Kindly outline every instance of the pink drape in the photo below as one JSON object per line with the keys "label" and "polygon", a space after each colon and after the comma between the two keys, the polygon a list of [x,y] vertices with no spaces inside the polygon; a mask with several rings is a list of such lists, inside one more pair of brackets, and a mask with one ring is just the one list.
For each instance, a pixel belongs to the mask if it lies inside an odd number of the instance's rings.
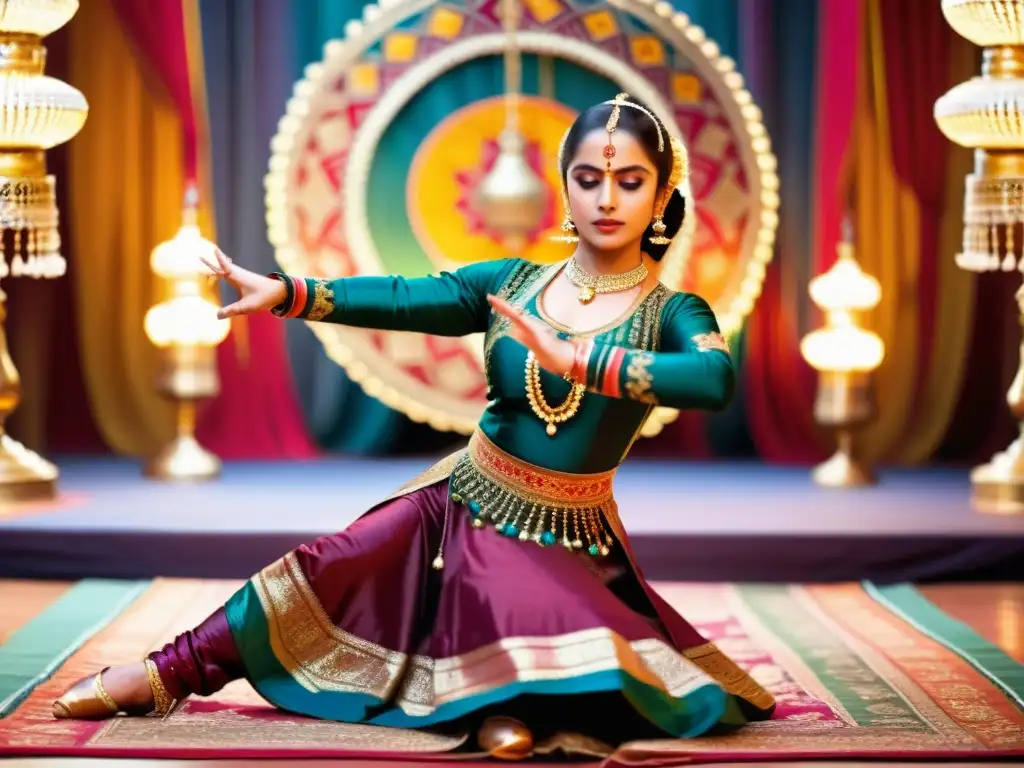
{"label": "pink drape", "polygon": [[235,460],[249,459],[270,460],[306,459],[315,456],[318,452],[310,436],[297,400],[286,352],[283,321],[267,313],[247,317],[252,342],[246,355],[238,355],[236,334],[232,334],[218,350],[222,392],[204,409],[198,430],[199,440],[224,459]]}
{"label": "pink drape", "polygon": [[[810,407],[814,396],[815,376],[799,353],[800,330],[793,296],[806,297],[806,287],[793,285],[791,273],[794,260],[801,258],[799,251],[787,250],[787,244],[796,242],[795,234],[810,212],[791,209],[780,212],[785,218],[779,232],[775,258],[768,267],[761,295],[748,325],[744,366],[744,398],[751,435],[761,457],[768,461],[807,463],[823,457]],[[780,17],[780,7],[775,0],[748,0],[738,20],[746,75],[757,98],[773,104],[779,74],[776,21]]]}
{"label": "pink drape", "polygon": [[918,370],[928,371],[932,349],[938,293],[938,253],[940,222],[945,206],[946,174],[951,145],[938,129],[933,116],[934,103],[949,87],[948,63],[951,56],[954,31],[932,4],[913,2],[883,2],[878,5],[881,16],[885,63],[885,77],[893,164],[899,179],[912,190],[918,202],[921,258],[917,289],[919,310],[918,337],[926,342],[917,345]]}
{"label": "pink drape", "polygon": [[[280,320],[268,315],[243,319],[235,324],[230,338],[217,350],[222,393],[202,411],[198,433],[208,447],[226,459],[293,459],[310,457],[318,453],[307,431],[295,393]],[[179,112],[183,134],[186,182],[202,189],[201,179],[208,176],[208,132],[206,128],[206,94],[201,52],[201,35],[196,0],[110,0],[122,25],[158,85],[165,90]]]}
{"label": "pink drape", "polygon": [[835,247],[841,236],[841,223],[846,211],[845,187],[843,180],[848,147],[851,139],[856,104],[860,13],[860,0],[831,0],[821,5],[819,21],[820,44],[817,65],[819,71],[815,114],[816,136],[814,215],[813,221],[815,273],[821,273],[832,265],[836,254]]}
{"label": "pink drape", "polygon": [[197,94],[190,69],[185,11],[183,0],[110,0],[123,28],[134,42],[137,53],[176,106],[182,123],[184,160],[187,180],[195,181],[198,170],[199,122],[194,100]]}

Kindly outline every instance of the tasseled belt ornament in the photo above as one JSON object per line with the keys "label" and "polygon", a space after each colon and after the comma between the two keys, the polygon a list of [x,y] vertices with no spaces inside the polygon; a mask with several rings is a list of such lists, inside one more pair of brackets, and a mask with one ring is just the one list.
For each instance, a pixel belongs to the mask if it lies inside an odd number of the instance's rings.
{"label": "tasseled belt ornament", "polygon": [[607,556],[615,541],[606,524],[605,511],[612,501],[612,482],[614,470],[598,474],[577,475],[552,471],[526,463],[504,453],[478,431],[471,439],[468,451],[458,462],[451,476],[450,497],[454,503],[463,504],[473,518],[474,527],[482,527],[489,521],[500,535],[546,546],[560,544],[570,550],[584,550],[592,556]]}

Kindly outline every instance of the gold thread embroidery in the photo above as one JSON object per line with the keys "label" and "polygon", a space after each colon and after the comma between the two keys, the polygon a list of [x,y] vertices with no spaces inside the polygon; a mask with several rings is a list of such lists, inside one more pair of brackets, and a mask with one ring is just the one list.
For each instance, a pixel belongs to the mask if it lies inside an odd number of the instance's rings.
{"label": "gold thread embroidery", "polygon": [[449,478],[460,460],[466,455],[467,449],[462,449],[451,454],[433,465],[419,475],[407,482],[380,502],[381,503],[400,497],[429,486]]}
{"label": "gold thread embroidery", "polygon": [[728,692],[751,702],[760,709],[768,709],[774,702],[774,697],[751,677],[731,659],[721,652],[715,644],[709,643],[685,650],[684,655],[720,684]]}
{"label": "gold thread embroidery", "polygon": [[146,671],[149,684],[154,700],[153,712],[158,715],[165,716],[169,713],[176,703],[165,687],[156,664],[148,657],[143,661]]}
{"label": "gold thread embroidery", "polygon": [[652,389],[653,385],[653,376],[648,368],[654,363],[654,356],[647,352],[638,352],[631,355],[627,368],[627,380],[625,384],[625,388],[631,399],[649,404],[656,405],[657,401]]}
{"label": "gold thread embroidery", "polygon": [[569,550],[584,550],[591,556],[607,556],[615,542],[605,522],[603,509],[612,502],[612,482],[614,470],[598,474],[579,475],[557,472],[529,464],[507,454],[495,446],[482,433],[476,432],[471,440],[468,454],[458,463],[452,475],[451,500],[466,506],[475,527],[483,527],[486,521],[494,524],[496,533],[545,546],[560,544]]}
{"label": "gold thread embroidery", "polygon": [[[524,262],[516,267],[500,288],[496,295],[519,309],[524,309],[527,301],[545,285],[544,275],[559,268],[558,264],[548,267],[528,262]],[[508,335],[512,322],[503,316],[492,313],[494,319],[486,333],[484,349],[485,371],[489,375],[492,350],[498,340]]]}
{"label": "gold thread embroidery", "polygon": [[337,628],[324,610],[296,560],[294,553],[290,553],[253,577],[252,583],[259,598],[267,621],[271,645],[275,657],[300,685],[310,691],[325,690],[366,693],[385,700],[390,696],[408,662],[407,654],[389,650]]}
{"label": "gold thread embroidery", "polygon": [[[727,684],[716,675],[724,675],[729,681],[736,695],[749,701],[762,709],[766,709],[775,702],[774,696],[735,664],[735,669],[718,665],[711,654],[718,649],[712,642],[686,650],[685,655],[693,654],[696,658],[690,660],[725,689]],[[633,574],[648,597],[653,591],[640,572],[635,560],[630,544],[618,512],[617,505],[613,499],[606,511],[607,521],[622,548]],[[707,667],[702,666],[700,658],[707,656]],[[735,675],[735,670],[739,670],[739,675]]]}
{"label": "gold thread embroidery", "polygon": [[252,579],[271,630],[271,644],[276,657],[300,685],[311,691],[323,690],[365,693],[384,700],[397,690],[394,703],[410,716],[425,716],[445,703],[517,682],[565,679],[604,670],[620,669],[642,682],[677,698],[712,682],[705,672],[662,640],[653,637],[630,642],[608,628],[596,628],[550,637],[510,637],[457,656],[442,658],[409,655],[383,647],[335,627],[317,599],[292,552]]}
{"label": "gold thread embroidery", "polygon": [[731,352],[728,343],[724,336],[718,332],[709,332],[692,336],[691,340],[695,345],[697,350],[701,352],[707,352],[713,350],[719,350],[731,355]]}
{"label": "gold thread embroidery", "polygon": [[[451,752],[466,742],[469,733],[461,732],[450,734],[421,729],[387,727],[310,718],[278,713],[271,717],[262,716],[261,707],[238,706],[232,697],[229,706],[211,710],[203,703],[186,702],[168,717],[155,723],[152,718],[123,717],[113,718],[89,742],[89,748],[184,748],[245,749],[257,744],[263,749],[315,751],[360,751],[419,753]],[[409,763],[398,758],[394,764],[411,764],[417,755],[410,755]],[[304,764],[294,758],[284,757],[285,761],[297,765]],[[54,747],[53,736],[40,746]]]}
{"label": "gold thread embroidery", "polygon": [[335,296],[328,280],[318,278],[314,280],[314,300],[311,308],[305,319],[311,321],[320,321],[332,313],[335,308]]}

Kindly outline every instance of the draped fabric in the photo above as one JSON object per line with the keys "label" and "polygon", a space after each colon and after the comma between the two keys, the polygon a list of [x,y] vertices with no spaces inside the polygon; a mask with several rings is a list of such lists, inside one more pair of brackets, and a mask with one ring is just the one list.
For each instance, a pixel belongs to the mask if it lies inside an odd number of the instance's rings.
{"label": "draped fabric", "polygon": [[889,353],[874,377],[881,418],[877,419],[856,437],[865,456],[877,459],[892,451],[903,434],[906,415],[912,411],[914,394],[917,388],[919,325],[920,321],[916,283],[921,270],[919,204],[912,191],[896,175],[892,157],[892,123],[890,119],[880,9],[877,0],[865,0],[860,32],[863,42],[856,122],[855,219],[858,258],[865,271],[877,277],[882,285],[881,302],[864,321],[882,337]]}
{"label": "draped fabric", "polygon": [[153,87],[109,0],[84,2],[69,27],[70,78],[90,102],[90,115],[82,131],[69,145],[68,214],[77,224],[70,229],[73,258],[69,270],[77,301],[76,321],[85,383],[97,425],[107,445],[116,452],[134,455],[150,454],[172,435],[174,415],[155,390],[156,352],[143,331],[143,315],[158,298],[158,287],[147,260],[154,245],[174,235],[180,223],[180,203],[184,180],[181,120],[176,107],[163,90]]}
{"label": "draped fabric", "polygon": [[111,0],[112,5],[138,56],[144,61],[149,72],[155,76],[175,107],[181,124],[182,148],[185,177],[191,179],[196,176],[198,143],[196,111],[193,100],[193,91],[188,64],[184,7],[192,0],[149,0],[145,4],[130,0]]}
{"label": "draped fabric", "polygon": [[[324,42],[342,35],[345,22],[360,16],[364,4],[346,0],[262,0],[252,3],[226,3],[219,0],[200,0],[216,205],[220,246],[240,265],[264,274],[277,268],[266,234],[263,183],[269,156],[269,146],[293,86],[307,64],[321,59]],[[349,452],[385,451],[402,442],[412,423],[363,393],[327,355],[305,324],[249,318],[251,369],[227,373],[225,355],[221,355],[224,391],[202,424],[204,438],[217,442],[228,455],[293,456],[308,454],[312,449],[310,434],[325,448]],[[266,401],[257,409],[279,425],[266,434],[280,434],[284,442],[278,445],[252,441],[253,435],[243,431],[252,406],[250,390],[236,400],[229,380],[245,390],[254,387],[264,388]],[[272,406],[273,391],[283,398]]]}
{"label": "draped fabric", "polygon": [[856,205],[858,254],[865,269],[879,278],[883,287],[882,301],[870,320],[890,351],[875,377],[881,417],[860,436],[862,450],[873,459],[919,461],[933,453],[946,432],[959,389],[957,378],[963,367],[967,328],[971,314],[971,277],[948,270],[940,293],[939,260],[951,261],[954,253],[938,254],[940,217],[946,212],[945,181],[950,148],[930,117],[930,107],[948,87],[948,68],[927,66],[924,61],[949,61],[954,34],[939,15],[927,13],[914,4],[893,4],[869,0],[863,5],[863,54],[857,112]]}
{"label": "draped fabric", "polygon": [[818,57],[817,26],[821,6],[813,0],[794,0],[781,6],[774,0],[758,0],[744,5],[749,12],[739,16],[745,49],[744,66],[750,74],[749,88],[764,111],[767,128],[778,160],[783,201],[775,257],[768,268],[763,290],[748,323],[747,357],[742,371],[749,426],[759,454],[769,460],[786,462],[815,460],[821,456],[810,409],[814,394],[814,378],[799,354],[801,315],[799,308],[806,305],[806,282],[809,270],[812,197],[814,67],[807,65]]}
{"label": "draped fabric", "polygon": [[[254,4],[207,2],[200,4],[202,68],[197,81],[204,83],[206,112],[209,122],[209,153],[219,246],[242,266],[264,274],[274,266],[263,223],[263,177],[272,130],[291,85],[291,73],[277,55],[275,46],[263,43],[287,32],[273,19],[257,28],[253,26],[254,6],[269,14],[286,4],[272,0]],[[272,316],[233,318],[231,335],[217,351],[222,393],[205,407],[197,432],[204,444],[224,458],[294,459],[311,457],[317,452],[303,418],[286,351],[285,328]],[[207,79],[207,72],[221,73]],[[225,292],[226,302],[235,298]]]}
{"label": "draped fabric", "polygon": [[[930,109],[952,82],[965,81],[977,72],[975,56],[953,55],[954,48],[976,53],[977,48],[954,32],[940,15],[922,4],[881,2],[877,4],[882,41],[893,169],[901,184],[910,189],[917,202],[919,265],[914,294],[918,302],[917,392],[913,395],[915,408],[909,413],[897,445],[888,454],[899,461],[915,463],[926,459],[936,450],[949,426],[961,387],[973,311],[974,277],[956,267],[953,257],[960,245],[959,239],[943,238],[943,221],[955,223],[962,208],[962,183],[970,153],[958,147],[959,163],[955,164],[961,187],[952,198],[948,193],[948,169],[955,146],[939,132]],[[954,68],[935,66],[935,62],[952,62]],[[903,225],[915,226],[909,219]]]}

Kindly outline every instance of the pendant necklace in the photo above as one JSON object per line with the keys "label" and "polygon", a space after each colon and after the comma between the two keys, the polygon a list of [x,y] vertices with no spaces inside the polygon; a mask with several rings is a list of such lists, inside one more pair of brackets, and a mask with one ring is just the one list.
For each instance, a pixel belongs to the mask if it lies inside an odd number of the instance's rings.
{"label": "pendant necklace", "polygon": [[540,367],[532,351],[527,356],[525,371],[525,381],[527,398],[531,408],[536,416],[546,423],[546,433],[553,438],[557,432],[557,425],[570,419],[577,413],[585,391],[585,386],[580,383],[574,382],[566,376],[566,380],[571,383],[571,390],[563,403],[555,407],[550,406],[545,399],[541,388]]}
{"label": "pendant necklace", "polygon": [[572,283],[581,290],[578,295],[579,302],[585,305],[590,303],[598,293],[614,293],[631,289],[644,282],[649,274],[646,266],[642,261],[636,268],[624,273],[594,276],[582,269],[574,257],[569,260],[566,271],[567,276]]}

